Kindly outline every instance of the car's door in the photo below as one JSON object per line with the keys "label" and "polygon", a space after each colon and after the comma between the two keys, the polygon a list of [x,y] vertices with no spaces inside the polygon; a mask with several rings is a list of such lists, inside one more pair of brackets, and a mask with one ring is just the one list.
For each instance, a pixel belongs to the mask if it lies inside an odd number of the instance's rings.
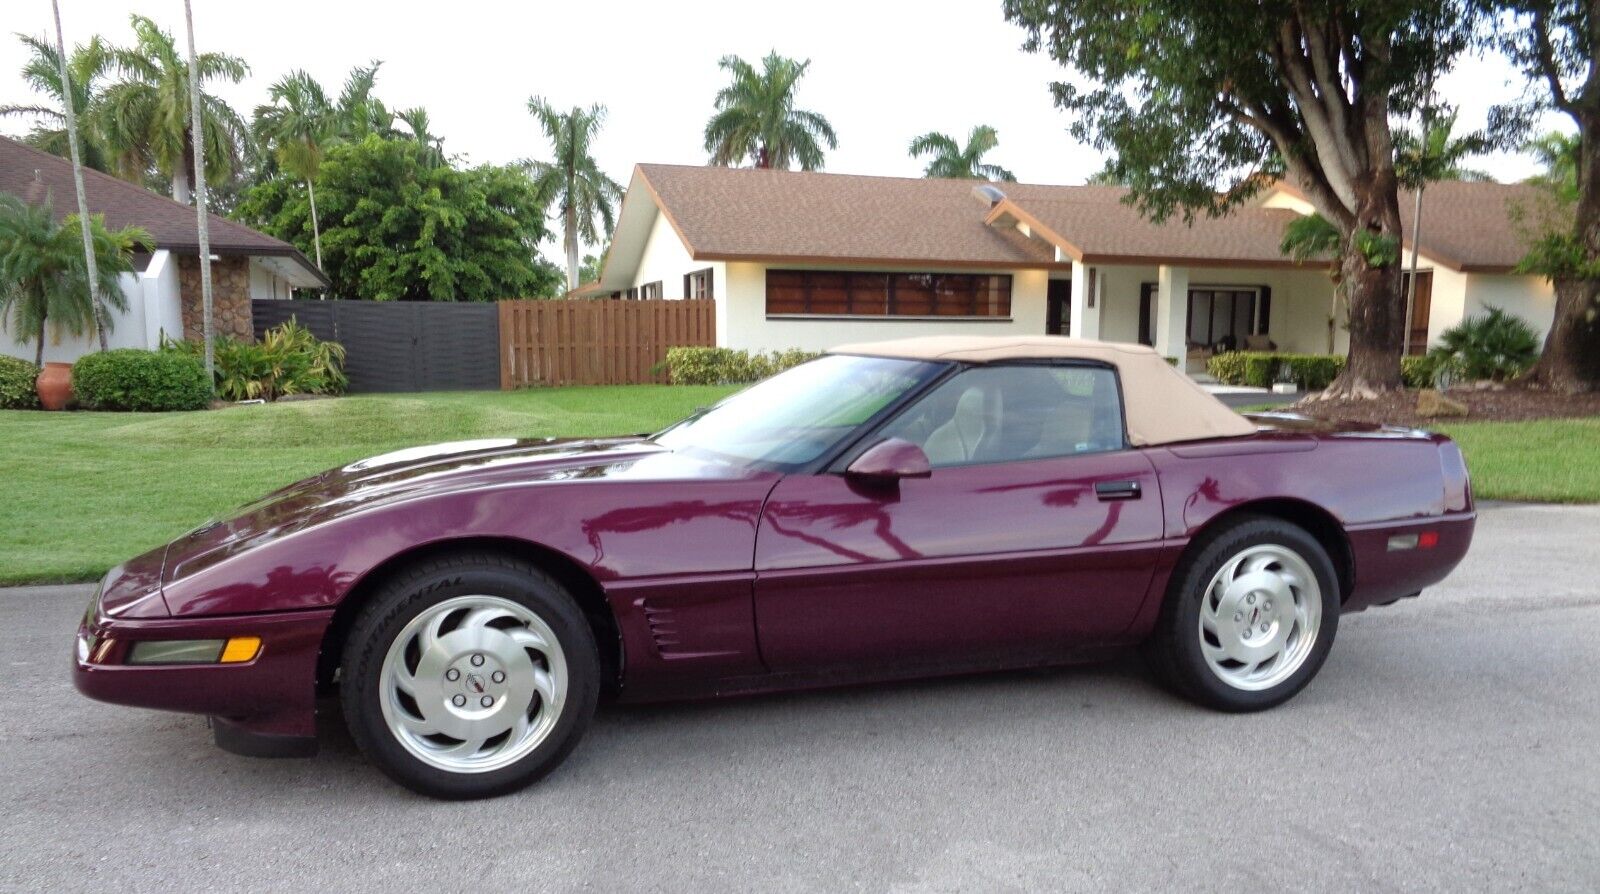
{"label": "car's door", "polygon": [[953,374],[859,445],[859,449],[893,436],[921,445],[934,468],[930,477],[877,486],[853,479],[839,470],[848,456],[828,472],[788,475],[774,489],[763,510],[757,535],[755,600],[759,644],[764,661],[774,670],[949,660],[952,664],[1111,640],[1128,628],[1148,588],[1163,531],[1160,495],[1153,467],[1141,451],[1126,448],[1117,375],[1110,367],[1081,364],[1015,364],[971,367]]}

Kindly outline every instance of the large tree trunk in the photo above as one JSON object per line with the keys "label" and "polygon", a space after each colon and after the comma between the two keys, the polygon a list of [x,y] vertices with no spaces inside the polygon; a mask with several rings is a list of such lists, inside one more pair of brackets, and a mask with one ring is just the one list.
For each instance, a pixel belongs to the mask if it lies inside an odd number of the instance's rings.
{"label": "large tree trunk", "polygon": [[579,261],[576,207],[570,201],[564,211],[564,244],[566,255],[568,289],[569,293],[578,287],[578,281]]}
{"label": "large tree trunk", "polygon": [[[1525,377],[1524,381],[1564,392],[1600,391],[1600,281],[1563,277],[1554,279],[1555,303],[1553,320],[1540,358]],[[1600,137],[1600,114],[1578,115],[1581,138],[1577,171],[1579,194],[1574,218],[1575,234],[1583,248],[1584,260],[1590,264],[1600,261],[1600,148],[1594,144]]]}
{"label": "large tree trunk", "polygon": [[320,229],[313,182],[307,178],[306,183],[308,195],[313,233],[316,264],[318,268],[322,269],[322,255],[320,243]]}
{"label": "large tree trunk", "polygon": [[1393,239],[1394,252],[1382,266],[1372,267],[1354,236],[1346,236],[1339,261],[1341,282],[1348,299],[1350,345],[1345,368],[1324,393],[1324,399],[1367,398],[1402,387],[1400,363],[1405,337],[1403,278],[1399,260],[1400,228],[1397,193],[1392,174],[1376,177],[1359,198],[1356,226],[1383,238]]}

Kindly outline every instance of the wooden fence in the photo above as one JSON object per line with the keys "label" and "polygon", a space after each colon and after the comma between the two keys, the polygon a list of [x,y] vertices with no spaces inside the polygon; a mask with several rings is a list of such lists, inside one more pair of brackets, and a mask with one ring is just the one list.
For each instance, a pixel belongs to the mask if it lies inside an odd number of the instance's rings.
{"label": "wooden fence", "polygon": [[669,346],[715,346],[715,300],[598,300],[511,300],[499,302],[501,388],[508,389],[530,385],[633,384],[667,381],[662,368]]}

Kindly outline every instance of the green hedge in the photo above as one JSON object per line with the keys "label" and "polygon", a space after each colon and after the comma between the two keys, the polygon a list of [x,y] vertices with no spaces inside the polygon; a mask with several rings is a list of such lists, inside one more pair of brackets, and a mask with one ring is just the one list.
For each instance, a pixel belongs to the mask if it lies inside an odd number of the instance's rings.
{"label": "green hedge", "polygon": [[36,389],[36,380],[40,370],[32,364],[16,358],[0,355],[0,409],[35,409],[39,406]]}
{"label": "green hedge", "polygon": [[694,385],[733,384],[754,382],[818,357],[819,353],[793,349],[766,354],[726,348],[700,347],[673,347],[667,351],[666,366],[673,383]]}
{"label": "green hedge", "polygon": [[80,408],[95,410],[169,411],[203,409],[212,398],[212,389],[201,359],[174,352],[118,349],[85,355],[74,364],[72,374],[74,395]]}
{"label": "green hedge", "polygon": [[[1269,388],[1276,380],[1280,365],[1287,365],[1290,378],[1305,390],[1320,390],[1326,388],[1344,367],[1347,358],[1339,355],[1299,354],[1277,352],[1228,352],[1213,355],[1207,362],[1208,372],[1222,384]],[[1401,359],[1402,378],[1405,385],[1412,388],[1433,387],[1436,362],[1428,356],[1408,356]]]}

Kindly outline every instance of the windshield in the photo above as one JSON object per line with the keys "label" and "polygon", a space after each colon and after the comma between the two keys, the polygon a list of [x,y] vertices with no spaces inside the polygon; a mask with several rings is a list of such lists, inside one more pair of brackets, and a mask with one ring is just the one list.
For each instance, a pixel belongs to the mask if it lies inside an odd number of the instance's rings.
{"label": "windshield", "polygon": [[940,364],[896,359],[835,355],[828,355],[793,368],[754,385],[654,436],[655,442],[674,450],[702,451],[735,462],[768,465],[785,471],[814,461],[892,403],[927,380],[940,368]]}

